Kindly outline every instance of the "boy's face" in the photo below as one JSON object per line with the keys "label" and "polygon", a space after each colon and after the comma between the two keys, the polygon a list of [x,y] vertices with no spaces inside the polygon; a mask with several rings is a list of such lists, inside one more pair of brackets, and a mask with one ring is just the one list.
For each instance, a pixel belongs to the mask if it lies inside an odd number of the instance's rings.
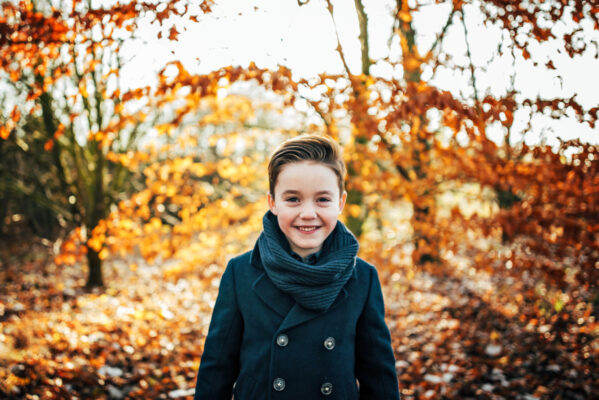
{"label": "boy's face", "polygon": [[338,217],[344,206],[347,194],[340,193],[337,177],[329,167],[321,163],[308,161],[289,163],[282,168],[277,178],[274,191],[275,197],[268,193],[268,199],[269,207],[273,214],[277,215],[279,226],[285,235],[292,250],[303,258],[320,250],[324,241],[335,228]]}

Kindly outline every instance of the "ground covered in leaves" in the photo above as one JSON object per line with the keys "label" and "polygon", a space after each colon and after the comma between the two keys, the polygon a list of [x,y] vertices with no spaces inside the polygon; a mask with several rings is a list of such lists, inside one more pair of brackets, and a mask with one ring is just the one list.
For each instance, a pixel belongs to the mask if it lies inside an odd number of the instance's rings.
{"label": "ground covered in leaves", "polygon": [[[0,397],[12,399],[45,399],[80,398],[109,399],[192,398],[195,378],[222,267],[211,266],[196,274],[174,277],[164,273],[168,265],[147,265],[129,260],[110,260],[105,267],[106,290],[88,292],[83,290],[83,271],[72,267],[58,268],[48,261],[49,249],[40,244],[29,244],[2,253],[0,271]],[[541,297],[527,296],[520,281],[501,279],[474,270],[468,259],[456,257],[451,276],[438,276],[402,270],[380,270],[387,306],[387,321],[392,332],[397,371],[404,399],[588,399],[599,393],[599,329],[592,305],[571,300],[544,304]]]}

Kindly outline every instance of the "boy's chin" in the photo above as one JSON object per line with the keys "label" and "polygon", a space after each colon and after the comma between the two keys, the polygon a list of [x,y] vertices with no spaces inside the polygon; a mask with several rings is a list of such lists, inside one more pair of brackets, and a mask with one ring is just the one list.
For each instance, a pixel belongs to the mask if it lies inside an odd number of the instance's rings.
{"label": "boy's chin", "polygon": [[292,250],[296,253],[302,257],[306,257],[319,251],[322,247],[323,241],[317,241],[319,242],[303,243],[296,243],[292,246]]}

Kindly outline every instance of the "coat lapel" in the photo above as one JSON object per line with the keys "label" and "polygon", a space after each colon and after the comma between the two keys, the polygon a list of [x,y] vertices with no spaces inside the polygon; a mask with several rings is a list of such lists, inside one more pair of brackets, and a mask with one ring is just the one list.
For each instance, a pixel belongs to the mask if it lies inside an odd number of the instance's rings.
{"label": "coat lapel", "polygon": [[339,294],[334,302],[329,309],[325,312],[318,312],[309,310],[304,308],[296,303],[293,306],[283,321],[281,325],[278,330],[280,331],[289,329],[293,327],[306,322],[320,315],[330,312],[344,302],[348,296],[346,288],[342,288]]}
{"label": "coat lapel", "polygon": [[294,303],[293,299],[288,295],[279,290],[266,275],[265,272],[261,272],[259,276],[254,283],[252,287],[253,290],[256,294],[266,305],[272,309],[283,318],[288,314]]}

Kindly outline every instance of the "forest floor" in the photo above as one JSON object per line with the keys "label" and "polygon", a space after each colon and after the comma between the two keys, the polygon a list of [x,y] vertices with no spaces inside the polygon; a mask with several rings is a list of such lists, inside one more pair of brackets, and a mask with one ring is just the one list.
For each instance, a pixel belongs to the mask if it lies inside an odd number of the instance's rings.
{"label": "forest floor", "polygon": [[[107,288],[90,292],[83,290],[85,271],[78,267],[57,267],[50,261],[51,249],[33,241],[2,251],[0,265],[0,397],[12,399],[104,399],[193,398],[195,378],[222,268],[213,265],[201,273],[174,277],[165,273],[166,265],[149,265],[118,259],[106,261],[104,273]],[[381,270],[389,327],[391,331],[401,392],[404,399],[590,399],[599,392],[599,325],[591,305],[566,301],[558,306],[526,297],[519,281],[495,277],[473,269],[469,259],[454,257],[451,276],[432,276],[426,273]]]}

